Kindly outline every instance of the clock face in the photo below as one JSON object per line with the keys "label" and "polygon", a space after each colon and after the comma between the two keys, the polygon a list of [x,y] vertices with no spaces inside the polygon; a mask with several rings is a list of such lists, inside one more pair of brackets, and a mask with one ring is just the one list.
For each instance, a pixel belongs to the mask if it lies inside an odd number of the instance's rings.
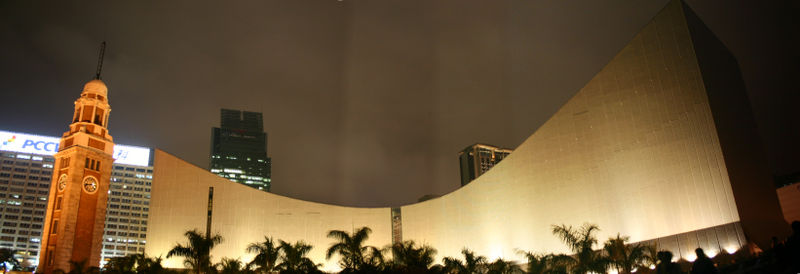
{"label": "clock face", "polygon": [[57,187],[59,191],[63,191],[66,187],[67,183],[67,176],[66,174],[62,174],[59,178]]}
{"label": "clock face", "polygon": [[86,177],[83,182],[83,188],[86,192],[91,194],[97,191],[98,185],[98,184],[97,180],[93,177]]}

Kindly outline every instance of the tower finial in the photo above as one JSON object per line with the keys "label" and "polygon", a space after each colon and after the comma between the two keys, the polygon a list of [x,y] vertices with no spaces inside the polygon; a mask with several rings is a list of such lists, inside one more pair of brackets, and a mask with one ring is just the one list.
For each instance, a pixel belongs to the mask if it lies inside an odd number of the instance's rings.
{"label": "tower finial", "polygon": [[106,43],[104,40],[101,44],[97,66],[96,74],[95,79],[101,79],[102,65],[103,65],[104,53],[106,45]]}

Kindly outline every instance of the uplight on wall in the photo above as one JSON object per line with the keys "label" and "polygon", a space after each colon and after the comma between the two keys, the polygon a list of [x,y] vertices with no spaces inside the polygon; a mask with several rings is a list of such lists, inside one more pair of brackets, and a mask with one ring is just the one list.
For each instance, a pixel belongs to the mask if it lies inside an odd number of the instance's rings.
{"label": "uplight on wall", "polygon": [[726,246],[725,251],[729,254],[733,254],[739,250],[739,248],[735,246],[732,245],[727,247]]}

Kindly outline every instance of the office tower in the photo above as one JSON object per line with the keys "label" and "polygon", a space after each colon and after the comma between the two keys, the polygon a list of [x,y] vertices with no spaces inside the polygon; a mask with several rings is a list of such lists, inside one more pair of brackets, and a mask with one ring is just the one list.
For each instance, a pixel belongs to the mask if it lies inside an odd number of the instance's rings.
{"label": "office tower", "polygon": [[514,150],[495,147],[490,145],[482,144],[474,144],[459,152],[459,156],[461,179],[461,186],[463,186],[486,172],[510,154]]}
{"label": "office tower", "polygon": [[271,160],[267,155],[267,134],[263,130],[263,119],[261,113],[226,109],[222,109],[220,127],[212,128],[210,171],[224,178],[264,191],[269,191],[271,183]]}
{"label": "office tower", "polygon": [[4,145],[0,145],[0,212],[2,212],[2,223],[0,223],[0,248],[6,248],[15,251],[14,257],[20,261],[23,267],[32,267],[38,265],[39,249],[42,237],[42,231],[47,205],[47,199],[49,192],[51,175],[54,163],[54,158],[24,153],[12,153],[4,149],[9,142],[17,141],[6,137],[5,132],[0,132]]}
{"label": "office tower", "polygon": [[[21,261],[23,267],[32,267],[39,264],[39,252],[52,172],[55,159],[53,155],[59,148],[59,138],[0,130],[0,198],[0,210],[3,214],[3,220],[0,224],[0,248],[8,248],[15,251],[15,258]],[[147,148],[115,144],[109,195],[108,200],[101,265],[110,258],[144,252],[152,175],[151,149]]]}
{"label": "office tower", "polygon": [[113,167],[106,218],[106,224],[101,259],[102,266],[111,258],[143,253],[145,248],[147,228],[147,222],[149,214],[150,196],[153,168],[149,161],[150,149],[144,148],[137,148],[140,150],[144,149],[147,153],[142,156],[139,164],[129,164],[115,163]]}

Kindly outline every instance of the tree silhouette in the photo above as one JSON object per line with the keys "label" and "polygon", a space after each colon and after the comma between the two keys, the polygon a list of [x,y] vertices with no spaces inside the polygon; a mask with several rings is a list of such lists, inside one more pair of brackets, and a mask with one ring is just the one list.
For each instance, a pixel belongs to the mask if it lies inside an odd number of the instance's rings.
{"label": "tree silhouette", "polygon": [[529,252],[522,252],[527,261],[527,273],[532,274],[564,274],[568,273],[568,267],[574,262],[573,258],[567,255],[561,254],[556,255],[552,254],[540,255]]}
{"label": "tree silhouette", "polygon": [[215,266],[219,271],[220,274],[237,274],[246,272],[244,268],[245,265],[239,259],[227,258],[222,258],[221,262]]}
{"label": "tree silhouette", "polygon": [[4,263],[8,263],[12,265],[12,268],[16,268],[19,267],[19,263],[14,257],[14,253],[11,249],[3,248],[1,249],[0,250],[0,267],[5,274],[6,270],[6,264]]}
{"label": "tree silhouette", "polygon": [[483,256],[476,256],[470,249],[464,248],[461,252],[464,256],[464,262],[457,258],[447,257],[443,258],[444,267],[445,273],[462,274],[473,274],[480,273],[484,270],[487,263],[487,259]]}
{"label": "tree silhouette", "polygon": [[141,254],[136,254],[137,262],[136,271],[140,274],[150,274],[171,273],[175,271],[166,270],[161,264],[162,260],[161,256],[154,258],[148,257],[143,253]]}
{"label": "tree silhouette", "polygon": [[645,246],[640,244],[627,244],[629,237],[625,236],[620,236],[619,234],[614,238],[609,238],[604,244],[603,248],[607,255],[609,264],[622,274],[631,274],[637,267],[645,268],[648,261],[647,254],[647,250]]}
{"label": "tree silhouette", "polygon": [[165,270],[161,264],[162,259],[160,257],[156,258],[147,257],[144,253],[140,254],[132,254],[122,257],[112,257],[105,265],[102,271],[103,273],[122,274],[136,273],[143,274],[153,274],[168,273],[169,271]]}
{"label": "tree silhouette", "polygon": [[599,229],[596,225],[590,224],[585,224],[577,229],[573,229],[572,226],[561,225],[559,226],[553,225],[552,230],[553,234],[560,238],[568,247],[573,253],[573,262],[570,263],[571,267],[571,272],[580,274],[592,272],[599,273],[605,273],[607,262],[600,252],[593,250],[594,245],[597,244],[597,240],[593,233]]}
{"label": "tree silhouette", "polygon": [[211,257],[210,252],[215,246],[223,241],[223,238],[219,235],[207,237],[203,235],[196,230],[190,230],[184,234],[188,240],[188,245],[176,244],[167,254],[167,258],[174,256],[179,256],[184,258],[184,265],[189,268],[193,269],[197,273],[211,273],[215,272],[215,269],[211,262]]}
{"label": "tree silhouette", "polygon": [[383,262],[383,258],[380,250],[373,246],[365,246],[364,244],[371,233],[371,229],[367,227],[362,227],[350,234],[344,231],[338,230],[330,230],[327,237],[338,240],[326,251],[326,259],[330,259],[335,253],[341,257],[339,262],[344,272],[356,272],[373,271],[379,267]]}
{"label": "tree silhouette", "polygon": [[292,274],[309,273],[318,273],[318,265],[314,263],[311,259],[306,256],[313,247],[312,246],[301,241],[296,242],[294,245],[281,240],[280,249],[282,254],[280,255],[281,263],[276,266],[280,271],[280,273]]}
{"label": "tree silhouette", "polygon": [[658,263],[658,256],[659,250],[658,243],[656,242],[654,243],[645,245],[645,264],[650,267],[655,267]]}
{"label": "tree silhouette", "polygon": [[110,258],[103,268],[103,273],[124,274],[129,274],[136,273],[137,254],[133,254],[122,257],[114,257]]}
{"label": "tree silhouette", "polygon": [[487,265],[487,274],[514,274],[523,273],[523,272],[519,265],[515,264],[516,263],[510,261],[506,261],[501,258],[498,258],[493,262]]}
{"label": "tree silhouette", "polygon": [[270,237],[265,236],[263,242],[251,243],[247,248],[247,252],[253,253],[257,254],[252,261],[248,264],[248,268],[252,265],[256,266],[256,271],[263,273],[270,273],[276,270],[277,263],[280,253],[280,245],[278,244]]}
{"label": "tree silhouette", "polygon": [[435,255],[437,251],[432,247],[425,245],[417,247],[414,241],[407,240],[390,246],[393,255],[392,264],[392,268],[396,271],[400,271],[406,273],[416,273],[428,271],[430,266],[433,264]]}

